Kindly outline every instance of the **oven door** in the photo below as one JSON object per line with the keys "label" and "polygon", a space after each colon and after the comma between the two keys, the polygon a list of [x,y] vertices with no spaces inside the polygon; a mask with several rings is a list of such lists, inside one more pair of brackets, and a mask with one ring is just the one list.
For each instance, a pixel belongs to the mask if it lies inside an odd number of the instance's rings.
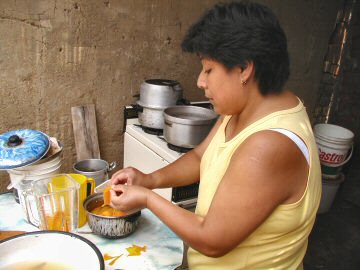
{"label": "oven door", "polygon": [[[123,164],[124,168],[130,166],[135,168],[145,173],[150,173],[165,166],[169,164],[169,163],[154,152],[145,145],[130,135],[126,131],[124,134],[124,160]],[[165,188],[163,189],[153,189],[156,193],[168,200],[171,201],[172,197],[172,188]]]}

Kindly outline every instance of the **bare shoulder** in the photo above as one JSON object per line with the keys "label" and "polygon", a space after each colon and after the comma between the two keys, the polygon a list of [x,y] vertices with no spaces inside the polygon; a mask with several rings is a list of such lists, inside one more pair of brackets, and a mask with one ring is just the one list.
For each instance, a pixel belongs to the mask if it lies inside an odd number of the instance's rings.
{"label": "bare shoulder", "polygon": [[247,138],[234,154],[229,169],[234,170],[237,168],[248,171],[248,180],[260,186],[265,184],[269,189],[276,189],[278,196],[278,202],[282,203],[295,201],[302,195],[302,191],[306,184],[307,166],[307,162],[304,156],[296,144],[288,137],[280,133],[269,130],[265,130],[253,134]]}
{"label": "bare shoulder", "polygon": [[[219,245],[224,245],[228,248],[232,248],[248,236],[269,217],[276,207],[282,204],[297,202],[302,195],[306,186],[307,164],[301,152],[298,148],[290,139],[283,135],[274,131],[264,130],[253,134],[246,139],[235,152],[219,185],[206,218],[205,222],[211,224],[211,228],[215,230],[216,237],[220,236],[225,244],[219,243]],[[219,215],[223,222],[219,223]],[[226,230],[226,237],[222,234]]]}
{"label": "bare shoulder", "polygon": [[282,161],[286,163],[298,160],[303,158],[301,152],[294,142],[289,138],[281,133],[270,130],[264,130],[255,133],[248,137],[237,151],[235,157],[237,158],[254,157],[267,163],[270,162],[274,165],[277,164],[281,165]]}

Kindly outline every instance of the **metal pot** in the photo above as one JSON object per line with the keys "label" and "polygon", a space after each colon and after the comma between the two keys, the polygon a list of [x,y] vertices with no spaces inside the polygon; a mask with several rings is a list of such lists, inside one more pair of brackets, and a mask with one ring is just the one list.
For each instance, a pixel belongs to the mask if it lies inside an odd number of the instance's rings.
{"label": "metal pot", "polygon": [[176,105],[177,101],[182,98],[182,88],[178,82],[173,80],[159,79],[150,79],[142,83],[140,87],[140,99],[139,101],[142,107],[143,106],[155,108],[165,108],[171,106]]}
{"label": "metal pot", "polygon": [[115,161],[110,163],[110,165],[107,161],[100,159],[86,159],[84,160],[78,161],[78,162],[74,164],[73,169],[75,173],[78,173],[94,179],[96,183],[96,186],[101,184],[102,183],[106,180],[108,180],[108,173],[113,170],[116,166],[117,165]]}
{"label": "metal pot", "polygon": [[194,106],[174,106],[164,109],[164,137],[166,141],[170,144],[181,147],[188,148],[194,148],[204,140],[217,120],[218,115],[212,110],[200,107]]}
{"label": "metal pot", "polygon": [[163,112],[166,107],[154,107],[148,106],[141,104],[139,100],[137,103],[138,107],[138,116],[139,122],[142,126],[150,128],[159,129],[163,129],[164,125],[164,121]]}

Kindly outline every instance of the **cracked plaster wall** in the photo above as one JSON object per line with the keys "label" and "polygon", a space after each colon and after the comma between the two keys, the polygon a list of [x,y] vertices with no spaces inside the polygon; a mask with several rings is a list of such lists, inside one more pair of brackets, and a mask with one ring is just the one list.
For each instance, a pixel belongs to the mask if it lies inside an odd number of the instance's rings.
{"label": "cracked plaster wall", "polygon": [[[184,96],[191,100],[203,100],[203,93],[196,88],[196,80],[200,65],[196,57],[182,53],[179,45],[184,34],[192,22],[196,20],[204,10],[218,1],[211,0],[124,0],[120,1],[70,0],[0,0],[0,133],[15,129],[26,128],[37,129],[57,138],[65,144],[63,172],[70,172],[76,158],[71,117],[71,107],[91,103],[95,104],[101,157],[108,161],[116,161],[122,165],[123,138],[122,134],[123,118],[122,112],[123,106],[135,102],[133,95],[138,93],[139,87],[143,80],[151,78],[165,78],[178,80],[184,88]],[[260,2],[270,6],[278,16],[288,37],[292,72],[288,87],[294,90],[304,101],[310,113],[314,104],[322,69],[322,61],[340,2],[335,0],[289,1],[269,0]],[[7,172],[0,172],[0,190],[4,190],[8,182]]]}

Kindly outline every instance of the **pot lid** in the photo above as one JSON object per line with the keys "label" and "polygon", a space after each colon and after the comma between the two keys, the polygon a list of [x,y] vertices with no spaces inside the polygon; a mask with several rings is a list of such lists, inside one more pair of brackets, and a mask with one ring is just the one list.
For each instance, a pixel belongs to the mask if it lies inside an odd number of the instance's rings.
{"label": "pot lid", "polygon": [[40,131],[28,129],[20,129],[16,130],[10,131],[0,135],[0,170],[3,170],[17,168],[25,166],[35,162],[40,159],[46,154],[50,147],[50,142],[48,136]]}
{"label": "pot lid", "polygon": [[[145,83],[153,85],[164,86],[172,86],[179,85],[179,82],[174,80],[162,79],[147,79],[149,80],[145,80]],[[176,90],[178,90],[177,88]]]}

